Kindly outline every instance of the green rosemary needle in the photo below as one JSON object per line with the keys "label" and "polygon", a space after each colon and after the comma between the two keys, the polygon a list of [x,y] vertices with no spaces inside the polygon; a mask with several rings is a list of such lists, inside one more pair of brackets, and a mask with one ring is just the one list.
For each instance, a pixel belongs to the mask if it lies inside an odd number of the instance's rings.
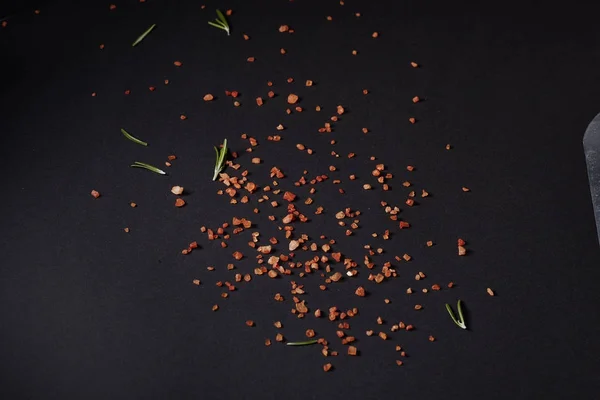
{"label": "green rosemary needle", "polygon": [[166,172],[156,167],[149,164],[144,163],[136,161],[131,165],[131,167],[147,169],[148,170],[157,173],[157,174],[166,175]]}
{"label": "green rosemary needle", "polygon": [[209,20],[208,24],[212,26],[223,30],[226,31],[228,36],[230,35],[230,29],[227,21],[225,17],[220,10],[216,9],[217,16],[217,20],[216,18],[214,22]]}
{"label": "green rosemary needle", "polygon": [[450,305],[448,304],[445,305],[448,312],[451,318],[456,325],[463,329],[467,329],[467,328],[462,309],[462,301],[458,299],[457,305],[458,315],[459,313],[459,318],[457,319]]}
{"label": "green rosemary needle", "polygon": [[121,129],[121,133],[128,139],[134,142],[135,143],[145,146],[146,146],[149,144],[133,136],[123,129]]}
{"label": "green rosemary needle", "polygon": [[288,346],[301,346],[310,345],[318,343],[318,341],[316,338],[315,340],[311,340],[299,342],[289,342],[285,344]]}
{"label": "green rosemary needle", "polygon": [[133,42],[132,47],[134,47],[142,41],[156,26],[156,24],[153,24],[144,32]]}
{"label": "green rosemary needle", "polygon": [[214,182],[218,177],[220,172],[224,169],[225,163],[225,158],[227,154],[227,139],[225,139],[221,148],[217,150],[217,147],[214,147],[214,148],[216,155],[216,159],[214,171],[213,180]]}

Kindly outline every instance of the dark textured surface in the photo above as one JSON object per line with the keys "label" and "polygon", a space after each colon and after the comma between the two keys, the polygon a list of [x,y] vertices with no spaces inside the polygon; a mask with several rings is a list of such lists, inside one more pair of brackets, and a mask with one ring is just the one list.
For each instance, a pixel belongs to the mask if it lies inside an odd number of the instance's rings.
{"label": "dark textured surface", "polygon": [[600,241],[600,158],[600,114],[595,117],[586,130],[583,142],[586,160],[592,200],[594,207],[594,213],[595,215],[599,241]]}
{"label": "dark textured surface", "polygon": [[[382,2],[263,1],[208,2],[204,11],[198,2],[148,0],[145,4],[130,0],[109,11],[109,2],[46,2],[46,6],[22,2],[6,28],[0,28],[3,80],[0,99],[2,122],[2,160],[0,306],[0,392],[6,399],[295,398],[448,398],[596,398],[598,362],[600,256],[581,140],[586,127],[600,109],[599,34],[592,9],[570,2],[554,8],[545,3],[506,4],[489,13],[483,8],[438,1],[408,1],[385,7]],[[255,278],[223,301],[214,282],[234,277],[225,267],[238,248],[249,257],[235,266],[244,273],[255,266],[247,234],[233,238],[225,251],[199,233],[199,226],[218,226],[235,215],[250,217],[265,239],[279,232],[265,216],[284,212],[261,205],[261,215],[252,215],[253,204],[233,206],[215,192],[223,185],[212,182],[213,147],[226,136],[259,186],[269,184],[268,169],[278,164],[288,176],[279,185],[300,195],[298,207],[313,220],[296,228],[316,238],[322,233],[340,240],[336,248],[361,263],[358,281],[345,280],[320,293],[318,275],[305,279],[309,308],[360,307],[360,316],[350,321],[361,356],[347,358],[331,323],[308,316],[302,321],[290,314],[289,279]],[[378,286],[366,280],[363,244],[386,248],[378,263],[409,252],[415,260],[396,265],[401,277]],[[264,338],[275,336],[274,320],[282,320],[286,339],[300,338],[308,327],[329,339],[341,356],[325,359],[316,348],[264,347]],[[414,208],[400,207],[413,228],[401,231],[379,209],[381,199],[402,206],[409,190],[400,185],[405,179],[433,194]],[[348,239],[332,215],[346,205],[363,211],[360,230]],[[374,319],[380,314],[387,330],[398,319],[413,322],[418,330],[391,334],[389,342],[364,336],[365,329],[380,329]],[[312,207],[302,204],[309,190],[292,186],[303,170],[332,177],[319,186]],[[394,175],[391,192],[383,193],[369,174],[375,163],[367,159],[374,154]],[[161,165],[169,153],[179,156],[166,177],[127,167],[133,159]],[[442,306],[459,298],[466,301],[469,331],[454,326]],[[231,38],[206,24],[216,8],[233,9]],[[458,287],[437,293],[405,295],[406,287],[419,288],[453,280]],[[330,135],[315,132],[333,114],[338,103],[348,110]],[[253,155],[265,160],[260,166],[250,164],[242,131],[260,141]],[[294,90],[306,112],[285,115],[285,96]],[[172,184],[188,188],[185,208],[173,208]],[[118,130],[123,127],[151,144],[146,149],[123,139]],[[266,95],[268,79],[278,96],[258,109],[253,98]],[[159,25],[141,45],[132,49],[130,43],[153,22]],[[396,367],[395,343],[403,344],[408,354],[403,367]],[[265,141],[279,123],[287,127],[279,144]],[[456,238],[468,240],[469,257],[456,257]],[[239,90],[242,107],[234,108],[223,90]],[[392,229],[389,243],[371,238],[371,232]],[[179,251],[195,239],[202,247],[184,258]],[[372,294],[362,300],[352,294],[359,281]],[[311,157],[294,149],[299,141],[317,152]],[[280,24],[288,24],[297,31],[289,36],[276,31]],[[340,178],[347,194],[342,197],[330,180]],[[277,291],[287,298],[282,305],[271,300]],[[210,92],[218,99],[206,105],[201,96]],[[322,217],[312,214],[316,204],[326,208]],[[330,361],[336,369],[326,374],[320,367]],[[428,274],[423,282],[413,281],[418,270]],[[364,182],[375,184],[377,190],[362,192]],[[103,194],[96,201],[88,194],[94,188]],[[302,85],[307,78],[318,83],[309,89]],[[256,328],[246,328],[245,320],[254,319]],[[488,297],[486,287],[494,288],[498,296]],[[424,248],[426,240],[436,241],[436,247]],[[419,313],[412,309],[417,302],[425,306]],[[196,277],[204,283],[198,287],[190,283]],[[425,100],[413,105],[415,94]],[[334,163],[340,172],[326,171]]]}

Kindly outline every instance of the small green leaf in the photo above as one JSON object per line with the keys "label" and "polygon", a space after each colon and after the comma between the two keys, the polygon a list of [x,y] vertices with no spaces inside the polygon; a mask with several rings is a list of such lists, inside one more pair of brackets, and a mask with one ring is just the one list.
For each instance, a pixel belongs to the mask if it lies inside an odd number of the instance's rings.
{"label": "small green leaf", "polygon": [[225,30],[225,27],[219,23],[211,22],[213,21],[208,21],[208,24],[212,26],[216,27],[220,29]]}
{"label": "small green leaf", "polygon": [[221,12],[221,11],[217,9],[216,11],[217,15],[218,18],[214,22],[210,21],[208,22],[210,26],[216,27],[225,31],[226,31],[228,36],[230,35],[230,31],[228,23],[225,17]]}
{"label": "small green leaf", "polygon": [[[457,305],[458,312],[462,325],[465,325],[465,321],[462,309],[462,301],[460,300],[458,300]],[[462,328],[465,329],[467,328]]]}
{"label": "small green leaf", "polygon": [[219,161],[221,165],[223,163],[227,153],[227,139],[224,139],[223,146],[221,149],[220,159]]}
{"label": "small green leaf", "polygon": [[166,175],[166,172],[156,167],[149,164],[144,163],[136,161],[131,166],[131,167],[147,169],[148,170],[157,173],[157,174]]}
{"label": "small green leaf", "polygon": [[316,338],[315,340],[311,340],[300,342],[289,342],[285,344],[288,346],[301,346],[310,345],[318,343],[318,341]]}
{"label": "small green leaf", "polygon": [[450,305],[448,304],[445,305],[448,312],[454,323],[458,326],[463,329],[467,329],[463,315],[462,310],[462,304],[461,300],[458,300],[457,305],[457,307],[460,319],[457,319]]}
{"label": "small green leaf", "polygon": [[450,316],[455,323],[458,324],[457,320],[451,307],[449,304],[445,304],[447,310]]}
{"label": "small green leaf", "polygon": [[149,145],[145,142],[137,138],[136,138],[130,134],[125,130],[121,128],[121,133],[128,139],[134,142],[135,143],[145,146]]}
{"label": "small green leaf", "polygon": [[216,155],[215,167],[214,170],[213,181],[215,181],[218,177],[219,173],[223,170],[224,166],[224,162],[227,154],[227,139],[224,140],[221,150],[216,148],[218,147],[214,147]]}
{"label": "small green leaf", "polygon": [[156,26],[156,24],[154,24],[151,26],[143,33],[133,42],[132,47],[134,47],[142,41]]}
{"label": "small green leaf", "polygon": [[218,18],[224,25],[228,25],[228,23],[225,17],[222,12],[218,9],[216,11]]}

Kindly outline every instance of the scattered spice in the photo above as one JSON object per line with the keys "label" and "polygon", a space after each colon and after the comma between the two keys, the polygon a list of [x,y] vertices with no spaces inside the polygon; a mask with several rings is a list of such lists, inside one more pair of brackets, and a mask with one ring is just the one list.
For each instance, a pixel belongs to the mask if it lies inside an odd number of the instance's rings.
{"label": "scattered spice", "polygon": [[[243,150],[228,153],[226,139],[221,146],[215,148],[217,157],[213,180],[219,179],[217,193],[233,205],[250,203],[254,213],[258,214],[264,211],[260,204],[275,211],[264,220],[272,221],[286,239],[269,235],[265,238],[258,232],[250,232],[249,228],[260,226],[244,218],[238,217],[212,228],[202,227],[201,231],[223,248],[234,245],[230,238],[247,234],[248,245],[253,251],[245,257],[254,262],[252,269],[256,279],[283,279],[287,277],[300,280],[291,281],[290,299],[285,299],[279,292],[272,296],[276,302],[293,301],[291,312],[296,318],[312,318],[304,296],[315,288],[306,289],[301,283],[301,279],[310,275],[320,280],[317,285],[321,291],[333,291],[344,288],[344,273],[350,279],[362,276],[377,285],[399,276],[394,265],[388,260],[377,260],[377,256],[386,254],[383,248],[364,243],[365,256],[363,269],[362,264],[349,258],[338,249],[336,240],[325,236],[309,237],[299,226],[309,220],[308,215],[330,215],[334,215],[337,224],[343,227],[338,234],[348,236],[356,235],[360,226],[360,211],[347,208],[325,211],[318,203],[318,197],[312,195],[319,191],[319,184],[329,180],[335,185],[340,185],[335,193],[351,195],[349,188],[340,188],[344,183],[338,172],[347,166],[341,162],[337,165],[321,164],[322,172],[304,171],[294,182],[283,184],[285,176],[277,166],[269,170],[272,182],[258,187],[259,177],[254,182],[250,181],[252,174],[260,175],[261,167],[247,169],[248,162],[261,165],[264,161],[258,157],[242,157]],[[317,309],[312,312],[315,318],[324,317],[337,325],[336,335],[347,348],[348,356],[358,356],[358,348],[349,344],[355,341],[354,336],[349,336],[351,319],[359,313],[357,308],[343,310],[333,306],[328,309]],[[217,286],[221,288],[220,298],[226,299],[237,290],[242,290],[252,279],[251,273],[236,273],[245,266],[229,263],[226,270],[232,271],[229,281],[218,281]],[[391,190],[393,174],[382,164],[378,164],[368,177],[369,169],[364,173],[370,183],[362,182],[356,189],[373,190],[380,184],[383,191]],[[386,240],[393,235],[392,228],[401,229],[410,228],[410,223],[399,218],[400,208],[381,200],[387,217],[394,221],[392,227],[384,232],[374,232],[371,237]],[[320,343],[323,347],[322,354],[328,357],[338,355],[337,351],[331,351],[325,338],[313,339],[316,335],[314,329],[305,329],[305,336],[311,340],[299,342],[287,342],[287,346],[302,346]],[[322,133],[333,133],[337,122],[343,123],[346,110],[339,104],[318,131]],[[297,105],[306,101],[294,93],[288,93],[287,104],[283,106],[287,114],[299,113],[306,109]],[[410,181],[405,181],[401,185],[411,191],[402,200],[409,207],[420,205],[414,201],[419,192]],[[227,21],[221,12],[217,10],[217,20],[208,23],[230,33]],[[331,151],[331,156],[338,158],[347,154],[350,165],[360,158],[347,150]],[[460,300],[457,305],[460,319],[456,318],[451,308],[446,304],[447,310],[456,324],[465,329]],[[416,328],[410,324],[389,322],[391,332],[402,330],[410,331]],[[242,133],[242,139],[248,140],[250,145],[244,152],[249,153],[257,150],[258,140]],[[398,266],[410,262],[413,258],[402,250],[395,256]],[[180,252],[187,255],[199,247],[197,242],[192,242]],[[349,170],[345,175],[350,180],[360,179],[362,172]],[[458,239],[458,255],[465,255],[467,251],[464,240]],[[170,191],[177,196],[183,195],[184,187],[174,185]],[[313,150],[298,142],[296,149],[313,155]],[[366,289],[359,285],[355,290],[355,296],[366,297]],[[284,140],[286,136],[268,135],[267,140],[275,142]],[[235,261],[245,258],[240,250],[231,253]],[[225,90],[226,96],[236,99],[241,95],[237,92]],[[288,25],[280,25],[279,32],[294,33]],[[216,100],[212,93],[207,93],[202,97],[205,102]],[[154,25],[134,42],[134,47],[153,29]],[[181,198],[176,198],[175,207],[182,207],[187,203]],[[422,271],[414,275],[416,281],[427,278]],[[383,340],[388,340],[388,333],[381,331],[376,334]],[[260,107],[265,103],[262,97],[255,97],[256,104]],[[275,341],[282,342],[286,341],[281,333],[277,333]],[[431,291],[441,291],[440,284],[432,284]],[[377,325],[389,324],[380,317],[376,317]],[[402,358],[406,355],[401,346],[395,345]],[[330,362],[323,366],[325,373],[333,368]],[[254,320],[245,320],[247,327],[255,327]],[[313,80],[304,80],[305,87],[314,86]],[[429,293],[428,287],[421,287],[413,290]],[[267,95],[269,99],[278,96],[270,89]],[[149,166],[149,170],[159,173],[166,174],[155,167]],[[279,123],[275,130],[282,131],[288,129]],[[421,198],[429,197],[429,193],[422,188]],[[422,304],[414,304],[414,310],[424,309]],[[277,320],[273,325],[278,329],[282,328],[281,322]],[[289,85],[295,82],[294,78],[289,77],[285,80]],[[418,96],[413,96],[413,104],[422,101]],[[311,196],[297,200],[308,190]],[[192,283],[198,287],[201,280],[193,278]],[[372,336],[376,333],[372,330],[366,330],[366,336]],[[232,104],[238,108],[242,104],[235,99]],[[434,242],[428,239],[425,246],[432,247]],[[168,167],[176,157],[169,155]],[[271,339],[264,340],[265,346],[271,346]],[[496,294],[488,287],[487,292],[491,297]],[[379,32],[371,33],[372,38],[379,38]],[[248,57],[246,62],[255,62],[255,57]],[[410,62],[412,68],[420,67],[416,62]],[[95,189],[92,194],[96,199],[100,195]],[[181,61],[174,61],[176,67],[182,67]],[[180,120],[187,120],[186,114],[180,114]],[[408,122],[415,124],[417,119],[410,117]],[[406,288],[406,294],[412,294],[413,288]],[[241,35],[246,41],[251,38],[245,33]],[[410,165],[405,168],[410,172],[416,169]],[[369,90],[362,89],[363,96],[369,94]],[[216,311],[220,308],[216,303],[211,310]],[[362,132],[368,134],[370,129],[363,127]],[[390,299],[384,298],[384,304],[391,304]],[[286,54],[286,49],[280,48],[280,54]],[[314,111],[321,112],[321,107],[317,105]],[[331,145],[336,145],[336,140],[328,140]],[[215,271],[215,267],[209,266],[207,271]],[[433,336],[429,334],[429,341],[436,341]],[[229,17],[233,11],[227,10],[225,14]],[[376,156],[370,156],[368,160],[375,161]],[[403,365],[402,360],[396,360],[397,365]],[[274,82],[268,81],[267,86],[272,87]],[[463,186],[462,191],[467,192],[471,190]],[[357,50],[352,50],[352,55],[358,55]],[[302,80],[297,77],[296,81],[301,85]],[[153,92],[156,87],[152,86],[148,89]],[[447,287],[454,287],[451,281]],[[307,185],[306,191],[300,188]],[[164,80],[165,86],[170,81]]]}

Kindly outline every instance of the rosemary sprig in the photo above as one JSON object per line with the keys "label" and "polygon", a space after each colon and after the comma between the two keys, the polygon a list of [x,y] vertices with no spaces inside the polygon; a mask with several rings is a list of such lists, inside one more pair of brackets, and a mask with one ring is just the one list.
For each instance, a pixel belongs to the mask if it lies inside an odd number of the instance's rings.
{"label": "rosemary sprig", "polygon": [[450,305],[448,304],[445,305],[448,312],[454,323],[458,326],[463,329],[467,329],[462,309],[462,301],[458,299],[457,305],[458,315],[459,313],[459,318],[457,319]]}
{"label": "rosemary sprig", "polygon": [[149,164],[144,163],[136,161],[130,166],[133,167],[146,169],[148,170],[157,173],[157,174],[166,175],[166,172],[156,167]]}
{"label": "rosemary sprig", "polygon": [[142,41],[156,26],[156,24],[153,24],[144,32],[133,42],[132,47],[134,47]]}
{"label": "rosemary sprig", "polygon": [[212,26],[223,30],[226,31],[228,36],[230,35],[230,29],[227,21],[225,17],[220,10],[216,9],[217,17],[214,22],[212,21],[208,21],[208,24]]}
{"label": "rosemary sprig", "polygon": [[214,147],[216,154],[216,161],[214,170],[213,181],[215,181],[218,177],[219,173],[224,169],[224,163],[227,152],[227,139],[225,139],[221,148],[222,149],[217,149],[217,147]]}
{"label": "rosemary sprig", "polygon": [[310,345],[318,343],[318,340],[314,339],[316,340],[311,340],[300,342],[289,342],[285,344],[288,346],[301,346]]}
{"label": "rosemary sprig", "polygon": [[125,130],[121,128],[121,133],[128,139],[134,142],[143,146],[147,146],[149,144],[135,137],[130,134]]}

